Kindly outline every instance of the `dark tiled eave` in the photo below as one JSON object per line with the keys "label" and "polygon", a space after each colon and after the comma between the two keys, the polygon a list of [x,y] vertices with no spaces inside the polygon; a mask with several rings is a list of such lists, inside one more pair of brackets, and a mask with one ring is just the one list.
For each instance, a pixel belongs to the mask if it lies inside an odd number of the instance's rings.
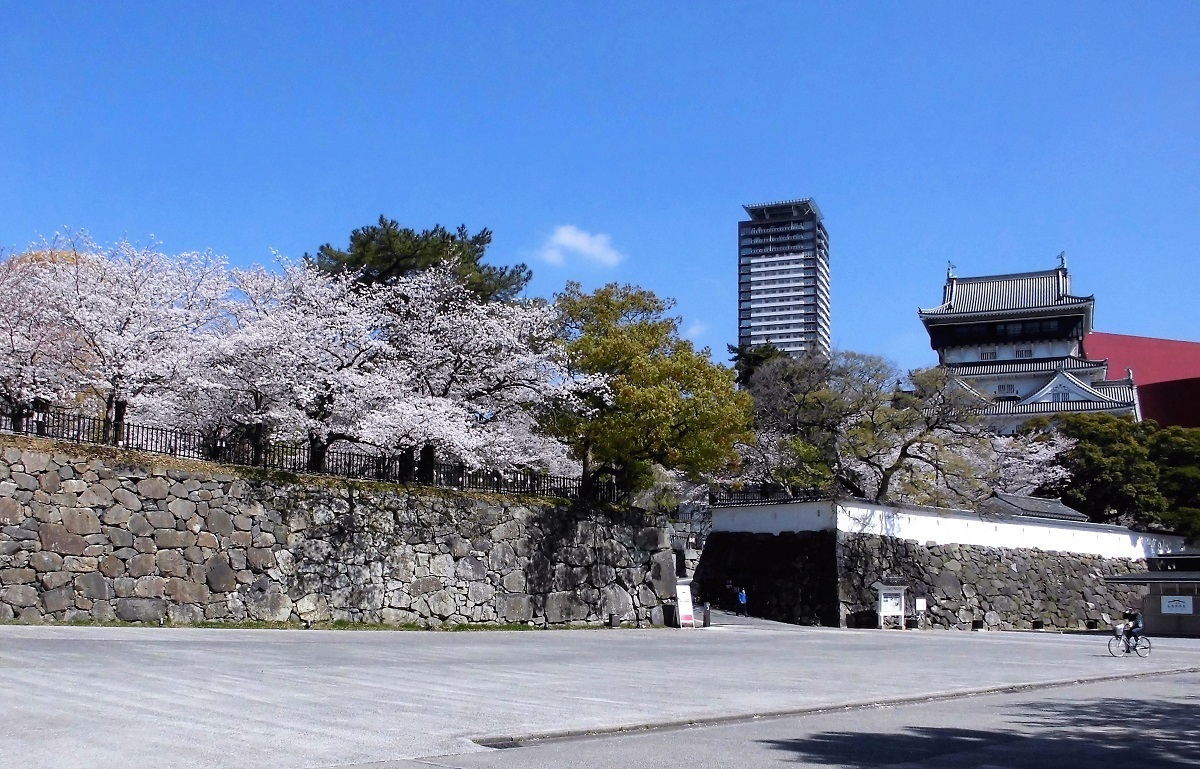
{"label": "dark tiled eave", "polygon": [[1134,402],[1074,401],[1061,401],[1059,402],[1041,402],[1026,404],[1010,403],[1006,402],[995,403],[979,412],[988,416],[1051,414],[1062,412],[1095,412],[1126,411],[1134,410]]}
{"label": "dark tiled eave", "polygon": [[1183,584],[1200,583],[1200,572],[1194,571],[1153,571],[1149,572],[1107,576],[1104,577],[1105,582],[1119,584]]}
{"label": "dark tiled eave", "polygon": [[1107,367],[1107,360],[1090,360],[1072,356],[1068,357],[1044,358],[985,362],[949,363],[944,366],[957,375],[977,376],[990,374],[1055,372],[1060,369],[1072,372],[1082,372],[1102,369]]}
{"label": "dark tiled eave", "polygon": [[1088,311],[1093,305],[1092,298],[1084,298],[1075,301],[1028,307],[1001,308],[973,311],[958,311],[952,307],[946,308],[940,307],[918,310],[919,317],[927,324],[956,323],[983,320],[1002,319],[1035,316],[1073,315]]}

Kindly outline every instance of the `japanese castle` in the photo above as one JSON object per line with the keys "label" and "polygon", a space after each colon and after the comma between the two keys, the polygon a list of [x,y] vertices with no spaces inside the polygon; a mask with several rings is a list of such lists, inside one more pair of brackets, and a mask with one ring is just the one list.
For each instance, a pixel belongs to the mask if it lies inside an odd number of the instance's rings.
{"label": "japanese castle", "polygon": [[1108,379],[1108,360],[1090,360],[1085,351],[1086,338],[1092,331],[1094,296],[1075,296],[1063,257],[1055,270],[968,278],[957,277],[949,270],[940,306],[917,310],[941,363],[964,385],[987,402],[982,414],[998,429],[1008,433],[1030,418],[1065,412],[1108,413],[1140,417],[1137,393],[1131,370],[1124,379]]}

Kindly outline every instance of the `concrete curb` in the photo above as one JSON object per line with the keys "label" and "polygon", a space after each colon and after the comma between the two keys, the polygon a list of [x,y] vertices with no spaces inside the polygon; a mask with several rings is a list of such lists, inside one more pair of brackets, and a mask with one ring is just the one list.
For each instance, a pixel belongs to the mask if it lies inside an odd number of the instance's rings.
{"label": "concrete curb", "polygon": [[712,716],[612,727],[555,731],[524,735],[476,737],[470,740],[483,747],[498,749],[526,747],[542,743],[643,732],[740,723],[766,719],[814,715],[840,711],[850,711],[946,701],[970,697],[1044,690],[1079,685],[1162,676],[1200,673],[1200,667],[1183,668],[1083,678],[1061,679],[1041,682],[1007,685],[876,700],[851,702],[792,709]]}

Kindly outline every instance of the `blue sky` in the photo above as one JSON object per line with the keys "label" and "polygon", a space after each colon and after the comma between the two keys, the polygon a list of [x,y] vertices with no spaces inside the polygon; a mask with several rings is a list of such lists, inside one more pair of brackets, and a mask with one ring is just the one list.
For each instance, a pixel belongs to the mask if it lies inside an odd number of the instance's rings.
{"label": "blue sky", "polygon": [[211,248],[239,264],[270,261],[272,248],[295,257],[386,215],[414,228],[463,224],[496,232],[490,262],[528,262],[536,275],[530,293],[549,296],[572,278],[591,288],[610,281],[633,282],[675,299],[689,335],[720,353],[736,336],[736,227],[742,204],[809,196],[818,200],[830,233],[836,346],[891,356],[907,367],[935,362],[914,310],[938,303],[948,260],[964,275],[1050,268],[1065,249],[1078,293],[1095,293],[1099,330],[1200,341],[1200,263],[1200,4],[1192,3],[946,3],[437,3],[329,4],[305,3],[85,4],[0,3],[0,245],[18,249],[67,225],[103,240],[157,238],[167,252]]}

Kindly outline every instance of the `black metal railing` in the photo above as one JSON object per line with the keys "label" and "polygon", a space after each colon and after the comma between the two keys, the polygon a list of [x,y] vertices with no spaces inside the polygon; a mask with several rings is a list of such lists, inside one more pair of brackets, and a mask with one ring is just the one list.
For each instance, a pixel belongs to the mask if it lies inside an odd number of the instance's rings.
{"label": "black metal railing", "polygon": [[780,504],[826,500],[831,498],[830,492],[822,490],[791,490],[777,486],[765,485],[738,489],[714,488],[709,491],[709,505],[713,507],[771,504]]}
{"label": "black metal railing", "polygon": [[[50,406],[33,409],[0,408],[0,431],[76,443],[104,445],[192,459],[302,473],[313,473],[360,479],[458,489],[578,499],[585,497],[582,480],[578,477],[554,476],[530,470],[469,469],[466,465],[415,459],[414,452],[388,454],[353,446],[322,448],[320,461],[314,461],[308,444],[255,443],[245,438],[191,433],[179,430],[116,422]],[[621,496],[613,483],[596,484],[586,496],[597,501],[618,502]]]}

